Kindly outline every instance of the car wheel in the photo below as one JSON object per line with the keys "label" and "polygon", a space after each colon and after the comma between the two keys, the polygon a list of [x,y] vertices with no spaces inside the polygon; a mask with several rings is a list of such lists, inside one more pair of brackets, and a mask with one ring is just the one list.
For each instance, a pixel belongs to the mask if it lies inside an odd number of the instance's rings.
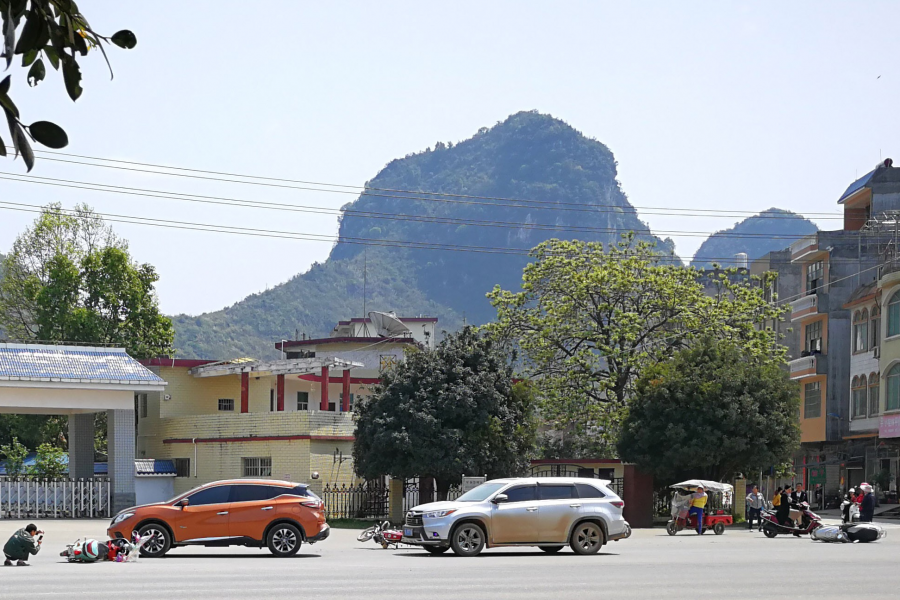
{"label": "car wheel", "polygon": [[591,522],[584,522],[577,525],[571,536],[570,545],[577,554],[584,555],[594,554],[598,552],[603,544],[603,532],[598,524]]}
{"label": "car wheel", "polygon": [[429,545],[427,546],[423,546],[423,549],[430,554],[435,555],[443,554],[451,548],[448,546],[441,546]]}
{"label": "car wheel", "polygon": [[722,535],[725,531],[725,525],[720,522],[715,524],[713,529],[715,534],[718,535]]}
{"label": "car wheel", "polygon": [[551,554],[558,553],[564,547],[560,546],[539,546],[539,549],[545,552],[546,553]]}
{"label": "car wheel", "polygon": [[678,530],[675,521],[669,521],[666,526],[666,530],[669,535],[672,536],[676,535],[676,534]]}
{"label": "car wheel", "polygon": [[451,537],[451,547],[456,555],[461,556],[469,557],[478,555],[482,550],[485,544],[485,533],[481,526],[474,523],[464,523],[455,529]]}
{"label": "car wheel", "polygon": [[775,538],[778,534],[777,530],[772,524],[767,523],[763,529],[764,535],[768,538]]}
{"label": "car wheel", "polygon": [[143,541],[140,551],[140,555],[144,557],[153,558],[161,557],[166,554],[171,547],[171,537],[166,527],[155,523],[151,523],[140,528],[138,532]]}
{"label": "car wheel", "polygon": [[298,551],[301,545],[301,535],[299,530],[293,525],[289,523],[280,523],[271,528],[267,537],[267,545],[271,553],[278,557],[286,557],[295,555]]}

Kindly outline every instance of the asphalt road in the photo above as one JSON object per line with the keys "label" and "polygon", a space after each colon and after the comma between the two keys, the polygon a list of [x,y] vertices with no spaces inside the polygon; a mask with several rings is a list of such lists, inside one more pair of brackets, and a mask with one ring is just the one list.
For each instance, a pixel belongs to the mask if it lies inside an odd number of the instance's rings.
{"label": "asphalt road", "polygon": [[[797,598],[895,597],[900,585],[897,557],[900,552],[900,525],[887,525],[888,538],[871,544],[824,544],[804,538],[780,537],[773,540],[744,529],[730,529],[722,536],[681,533],[671,538],[662,529],[636,530],[630,539],[612,543],[595,556],[580,557],[567,550],[552,556],[535,549],[489,550],[477,558],[462,559],[449,554],[434,557],[415,549],[384,550],[372,543],[356,542],[357,531],[335,530],[329,539],[313,546],[304,546],[294,559],[275,559],[264,550],[237,548],[216,549],[178,548],[162,559],[142,559],[137,563],[68,564],[57,553],[81,535],[102,538],[108,521],[46,521],[37,523],[47,531],[43,548],[28,567],[0,567],[0,598],[31,599],[63,597],[244,600],[251,598],[349,599],[444,598],[498,599],[611,597],[616,599],[681,597],[698,598],[756,598],[782,596]],[[0,519],[2,539],[25,523]]]}

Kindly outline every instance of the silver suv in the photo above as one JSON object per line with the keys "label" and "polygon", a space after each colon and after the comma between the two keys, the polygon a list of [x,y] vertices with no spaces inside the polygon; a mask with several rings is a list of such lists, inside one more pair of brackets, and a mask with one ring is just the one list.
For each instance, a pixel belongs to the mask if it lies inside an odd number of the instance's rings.
{"label": "silver suv", "polygon": [[535,545],[545,552],[554,553],[568,545],[578,554],[595,554],[605,543],[627,537],[630,529],[622,514],[624,503],[608,486],[608,481],[583,478],[512,478],[489,481],[464,494],[455,501],[437,502],[414,507],[406,514],[402,542],[417,545],[435,555],[451,549],[459,556],[476,556],[486,547]]}

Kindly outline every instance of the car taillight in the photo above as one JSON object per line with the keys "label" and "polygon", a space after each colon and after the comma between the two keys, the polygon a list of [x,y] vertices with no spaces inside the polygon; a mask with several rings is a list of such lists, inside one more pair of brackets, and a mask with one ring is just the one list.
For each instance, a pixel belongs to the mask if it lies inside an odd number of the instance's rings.
{"label": "car taillight", "polygon": [[315,509],[321,508],[323,505],[322,503],[316,500],[308,500],[310,501],[306,501],[299,503],[304,506]]}
{"label": "car taillight", "polygon": [[614,501],[610,502],[610,504],[618,508],[622,509],[624,506],[624,502],[622,501]]}

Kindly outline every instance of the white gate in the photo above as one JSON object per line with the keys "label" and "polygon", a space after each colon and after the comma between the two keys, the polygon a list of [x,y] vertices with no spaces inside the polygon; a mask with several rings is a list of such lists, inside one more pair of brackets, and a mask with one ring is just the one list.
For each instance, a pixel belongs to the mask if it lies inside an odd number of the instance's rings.
{"label": "white gate", "polygon": [[20,519],[29,518],[111,518],[110,501],[110,479],[106,477],[97,477],[89,479],[52,479],[33,477],[0,477],[0,514],[4,518]]}

